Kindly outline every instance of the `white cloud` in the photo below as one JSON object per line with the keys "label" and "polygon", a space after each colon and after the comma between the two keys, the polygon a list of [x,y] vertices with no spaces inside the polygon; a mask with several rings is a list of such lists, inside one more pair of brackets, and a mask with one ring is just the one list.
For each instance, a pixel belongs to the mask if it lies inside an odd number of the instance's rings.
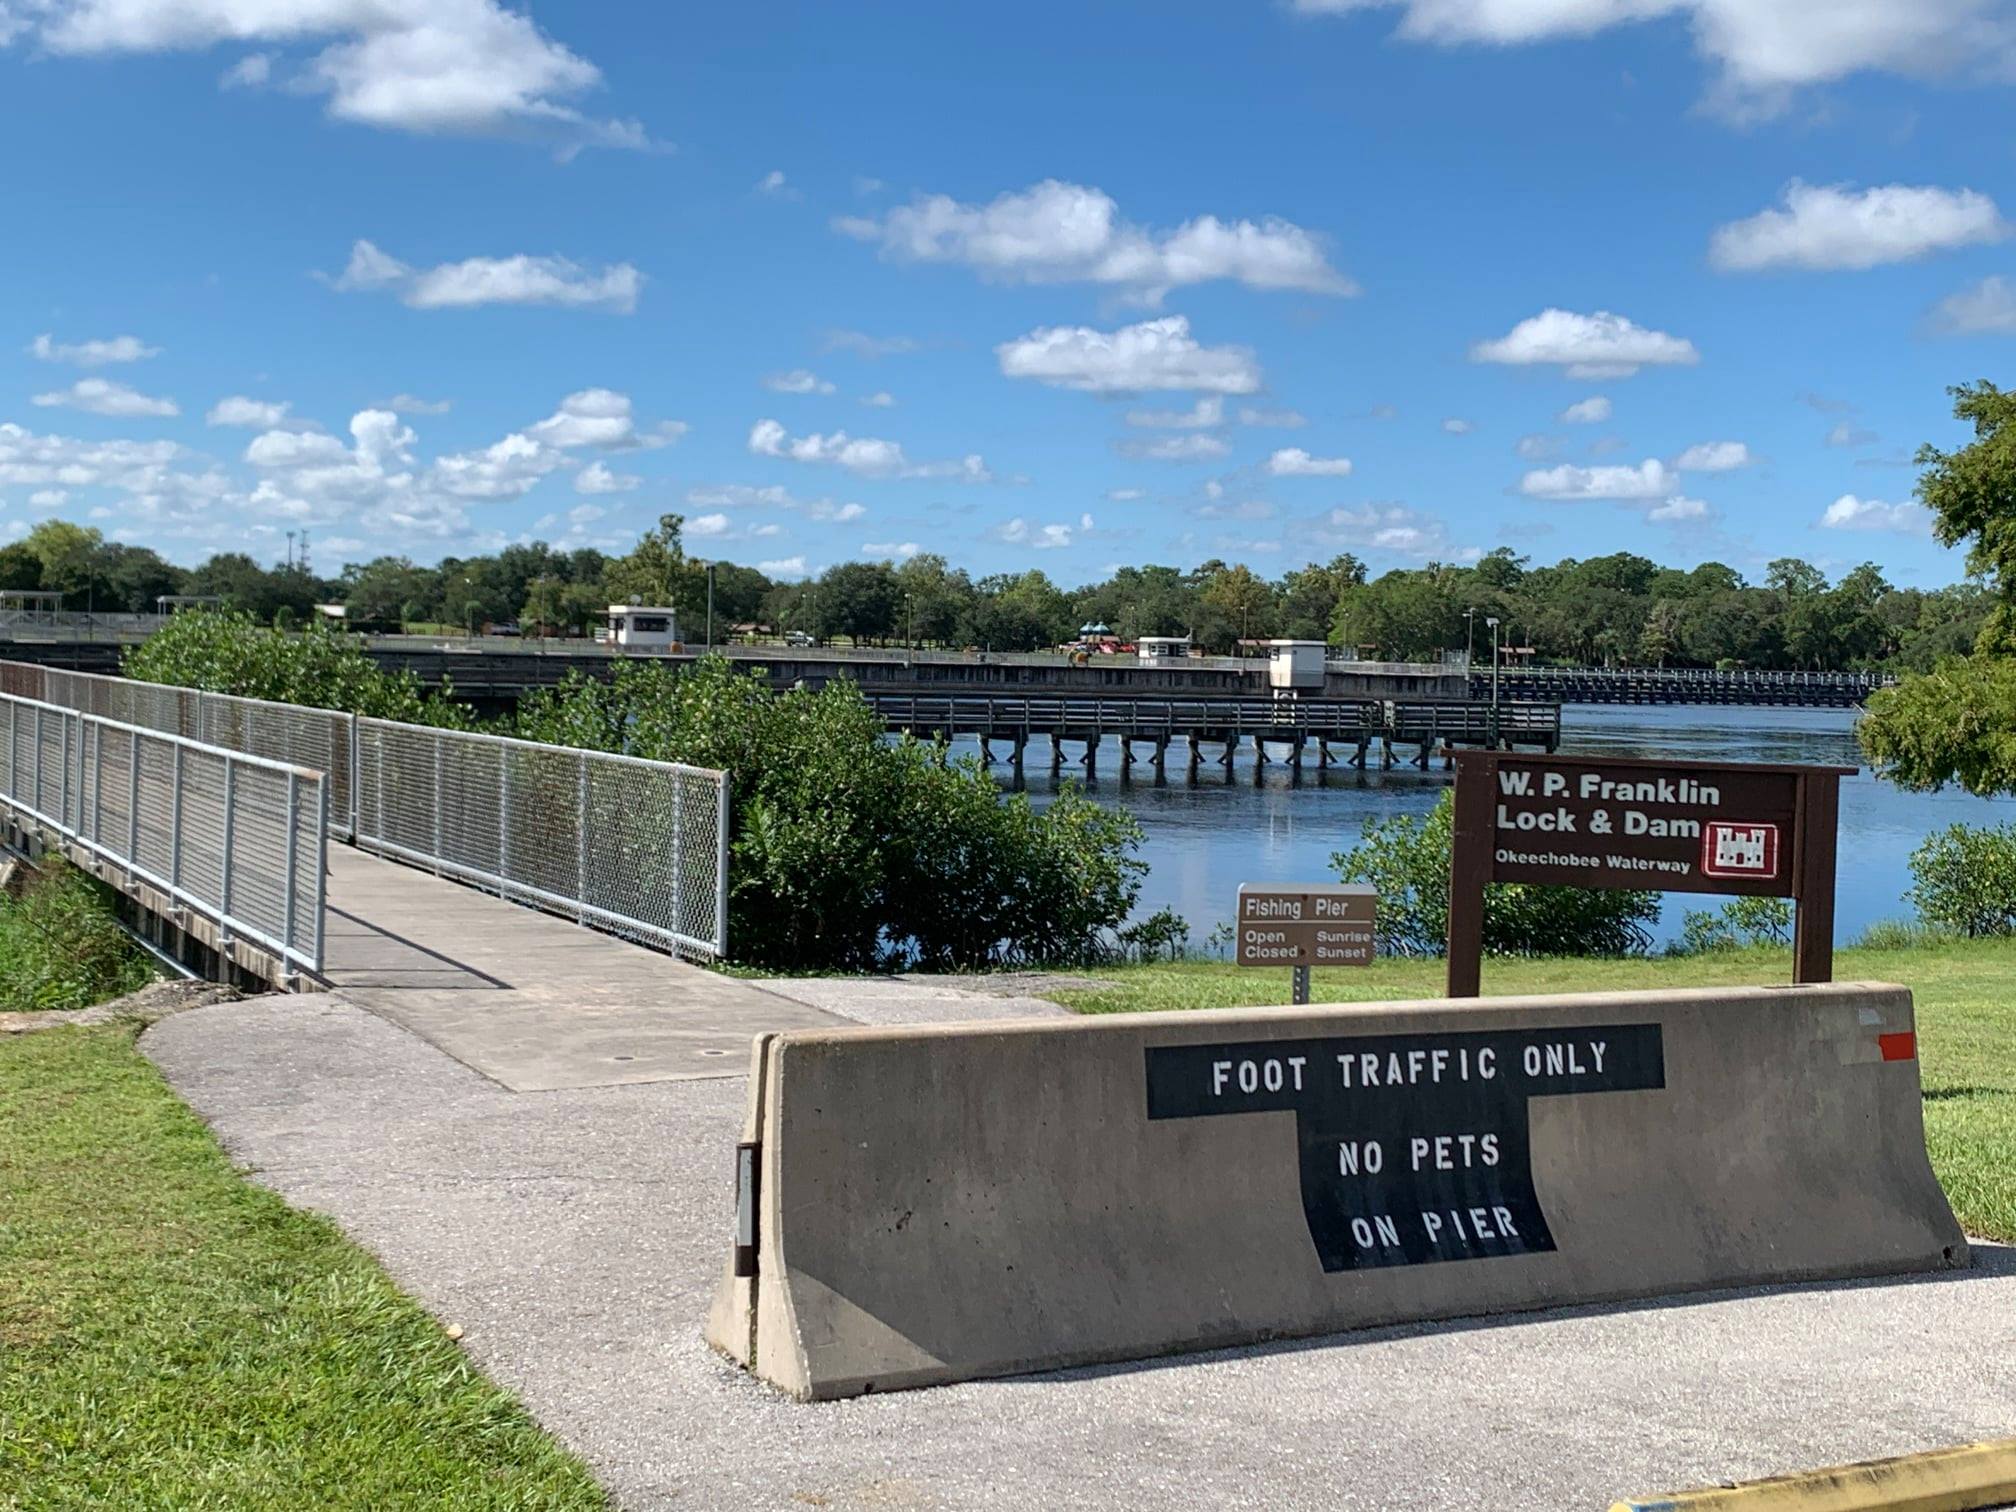
{"label": "white cloud", "polygon": [[568,464],[564,452],[517,431],[489,446],[475,451],[437,457],[431,473],[438,487],[456,498],[495,500],[519,498],[530,492],[546,475]]}
{"label": "white cloud", "polygon": [[1562,423],[1579,424],[1594,424],[1606,422],[1611,418],[1613,411],[1612,401],[1606,396],[1596,395],[1569,405],[1557,417]]}
{"label": "white cloud", "polygon": [[686,535],[697,537],[707,537],[725,535],[730,530],[730,520],[726,514],[717,512],[686,518],[683,529]]}
{"label": "white cloud", "polygon": [[907,336],[877,337],[859,331],[836,329],[827,333],[821,348],[824,352],[846,351],[868,359],[913,353],[921,349],[922,343]]}
{"label": "white cloud", "polygon": [[1650,509],[1645,516],[1648,520],[1661,523],[1673,523],[1707,518],[1711,512],[1709,506],[1702,500],[1676,495]]}
{"label": "white cloud", "polygon": [[835,392],[835,385],[807,369],[801,368],[767,375],[763,380],[763,386],[772,392],[802,395],[810,394],[829,395]]}
{"label": "white cloud", "polygon": [[1238,415],[1239,424],[1247,427],[1292,429],[1304,426],[1307,422],[1305,415],[1293,409],[1263,409],[1252,407],[1242,407]]}
{"label": "white cloud", "polygon": [[632,403],[627,395],[603,387],[570,393],[561,402],[555,414],[528,427],[527,434],[538,443],[562,449],[591,446],[606,450],[650,449],[675,443],[688,429],[682,421],[662,422],[647,433],[636,428]]}
{"label": "white cloud", "polygon": [[128,335],[69,343],[57,343],[47,332],[37,336],[26,350],[40,360],[89,367],[129,363],[157,356],[160,348],[147,346],[134,336]]}
{"label": "white cloud", "polygon": [[1109,502],[1132,502],[1146,497],[1146,490],[1128,487],[1111,489],[1106,492],[1105,497]]}
{"label": "white cloud", "polygon": [[1692,365],[1700,359],[1692,341],[1640,327],[1627,318],[1605,311],[1583,314],[1551,307],[1519,323],[1506,336],[1472,345],[1472,361],[1514,365],[1559,365],[1570,378],[1625,378],[1647,365]]}
{"label": "white cloud", "polygon": [[1342,457],[1332,458],[1315,457],[1301,448],[1287,448],[1273,451],[1266,464],[1267,471],[1274,476],[1345,476],[1352,472],[1353,464],[1350,459]]}
{"label": "white cloud", "polygon": [[1756,460],[1745,443],[1734,441],[1714,441],[1695,444],[1684,451],[1673,464],[1678,471],[1720,472],[1738,469],[1751,464]]}
{"label": "white cloud", "polygon": [[1208,395],[1200,398],[1188,411],[1150,410],[1130,410],[1126,416],[1127,423],[1136,427],[1182,429],[1212,428],[1221,425],[1224,419],[1224,402],[1220,395]]}
{"label": "white cloud", "polygon": [[1842,530],[1876,530],[1915,535],[1929,534],[1931,514],[1921,505],[1911,502],[1889,503],[1875,499],[1863,500],[1852,494],[1844,494],[1830,504],[1819,521],[1823,528]]}
{"label": "white cloud", "polygon": [[1455,417],[1443,419],[1441,426],[1443,431],[1450,434],[1462,435],[1471,433],[1475,428],[1474,423],[1467,418]]}
{"label": "white cloud", "polygon": [[311,463],[343,460],[349,457],[349,448],[340,438],[324,433],[290,429],[282,430],[274,429],[257,436],[248,445],[243,459],[253,466],[265,468],[297,467]]}
{"label": "white cloud", "polygon": [[281,426],[286,419],[290,406],[285,402],[264,401],[242,396],[231,396],[220,400],[206,414],[206,424],[213,426],[247,427],[268,430]]}
{"label": "white cloud", "polygon": [[343,292],[386,291],[395,293],[405,305],[418,309],[469,308],[494,304],[599,309],[626,314],[634,312],[644,279],[642,274],[628,262],[592,269],[563,257],[520,254],[501,258],[475,257],[419,270],[385,253],[368,240],[357,240],[343,272],[327,280],[332,288]]}
{"label": "white cloud", "polygon": [[1193,506],[1189,512],[1198,518],[1255,521],[1273,518],[1277,512],[1276,507],[1268,500],[1252,499],[1232,503],[1214,502]]}
{"label": "white cloud", "polygon": [[1851,448],[1873,444],[1881,438],[1876,433],[1856,426],[1852,421],[1842,420],[1831,427],[1824,438],[1824,442],[1828,447]]}
{"label": "white cloud", "polygon": [[262,88],[271,82],[275,58],[271,53],[252,53],[244,56],[231,66],[219,79],[219,87],[226,90],[240,88],[253,89]]}
{"label": "white cloud", "polygon": [[1560,438],[1538,433],[1521,436],[1515,445],[1515,450],[1521,458],[1529,460],[1542,460],[1554,455],[1560,450]]}
{"label": "white cloud", "polygon": [[1329,264],[1320,237],[1279,218],[1226,222],[1206,214],[1162,234],[1127,222],[1112,199],[1098,189],[1048,179],[1025,190],[1003,194],[986,205],[961,203],[945,195],[923,196],[877,217],[841,217],[833,223],[841,233],[878,244],[883,256],[899,261],[957,263],[1004,282],[1048,283],[1085,282],[1125,287],[1153,303],[1171,288],[1217,280],[1231,280],[1253,289],[1344,295],[1357,293],[1356,285]]}
{"label": "white cloud", "polygon": [[863,397],[860,402],[866,406],[876,408],[894,408],[897,402],[893,395],[887,391],[883,390],[874,392]]}
{"label": "white cloud", "polygon": [[757,192],[768,196],[796,198],[796,192],[789,184],[786,176],[782,170],[773,169],[764,175],[757,185]]}
{"label": "white cloud", "polygon": [[1815,186],[1794,179],[1784,190],[1782,208],[1766,209],[1755,216],[1718,227],[1710,239],[1709,260],[1721,272],[1744,272],[1787,267],[1817,270],[1859,270],[1918,259],[1937,252],[2002,240],[2010,231],[1991,198],[1974,190],[1888,185],[1857,191],[1843,185]]}
{"label": "white cloud", "polygon": [[1648,459],[1637,467],[1618,465],[1587,467],[1565,464],[1553,468],[1528,472],[1522,479],[1519,492],[1530,497],[1564,500],[1605,500],[1632,501],[1665,500],[1677,490],[1678,475],[1657,459]]}
{"label": "white cloud", "polygon": [[922,548],[915,542],[906,541],[898,543],[865,543],[860,550],[864,556],[886,559],[894,558],[907,559],[916,556]]}
{"label": "white cloud", "polygon": [[1008,544],[1026,545],[1035,550],[1044,550],[1070,547],[1073,543],[1073,527],[1066,523],[1034,524],[1017,515],[992,532],[996,539]]}
{"label": "white cloud", "polygon": [[2016,335],[2016,284],[2001,276],[1990,276],[1978,283],[1945,298],[1934,309],[1931,320],[1932,327],[1941,333],[1954,335],[1985,334]]}
{"label": "white cloud", "polygon": [[107,417],[172,417],[179,414],[179,408],[172,400],[148,396],[126,385],[99,378],[79,379],[67,389],[33,395],[31,402],[36,406],[69,408]]}
{"label": "white cloud", "polygon": [[769,577],[788,579],[802,579],[808,575],[806,557],[801,554],[785,558],[761,561],[758,565],[759,570]]}
{"label": "white cloud", "polygon": [[1476,548],[1454,548],[1443,523],[1400,505],[1375,503],[1331,509],[1322,519],[1315,534],[1326,544],[1344,549],[1382,551],[1413,558],[1463,562],[1476,560],[1482,553]]}
{"label": "white cloud", "polygon": [[637,475],[616,473],[601,461],[594,461],[575,475],[574,485],[576,492],[587,495],[604,495],[635,490],[644,480]]}
{"label": "white cloud", "polygon": [[401,392],[376,407],[396,413],[426,416],[444,414],[452,408],[452,401],[446,400],[431,401]]}
{"label": "white cloud", "polygon": [[[602,85],[599,69],[542,32],[530,17],[495,0],[403,0],[395,5],[359,0],[87,0],[35,0],[15,12],[15,29],[48,53],[86,55],[199,50],[221,45],[270,43],[283,47],[320,47],[308,56],[281,61],[263,51],[237,64],[226,77],[232,85],[256,87],[270,81],[288,92],[324,95],[332,118],[376,127],[417,132],[537,138],[568,152],[592,144],[633,147],[649,145],[638,123],[591,119],[567,102]],[[0,45],[8,39],[8,12],[0,11]]]}
{"label": "white cloud", "polygon": [[1104,332],[1088,327],[1044,327],[995,348],[1002,374],[1012,378],[1032,378],[1050,385],[1100,393],[1124,393],[1183,390],[1230,394],[1249,394],[1260,388],[1261,373],[1251,351],[1240,347],[1204,347],[1191,338],[1187,317],[1170,316]]}
{"label": "white cloud", "polygon": [[62,507],[70,498],[69,491],[64,489],[42,489],[30,493],[28,497],[30,505],[38,508],[53,509]]}
{"label": "white cloud", "polygon": [[889,478],[936,478],[977,483],[993,481],[981,455],[972,454],[957,462],[914,463],[906,456],[900,443],[876,438],[848,436],[844,431],[791,437],[781,423],[765,417],[753,425],[747,442],[751,453],[809,463],[836,465],[863,476]]}
{"label": "white cloud", "polygon": [[864,517],[868,512],[865,506],[857,502],[836,503],[828,498],[810,502],[806,507],[807,516],[816,521],[838,523],[849,523]]}
{"label": "white cloud", "polygon": [[2016,42],[2003,9],[1991,0],[1765,0],[1293,0],[1303,13],[1340,13],[1398,5],[1403,11],[1398,33],[1407,40],[1452,45],[1471,43],[1511,45],[1590,36],[1613,27],[1668,16],[1687,19],[1698,52],[1719,68],[1710,99],[1726,113],[1748,118],[1785,109],[1792,91],[1874,69],[1915,77],[2006,75]]}
{"label": "white cloud", "polygon": [[1193,462],[1218,459],[1228,455],[1230,448],[1220,437],[1204,434],[1184,434],[1151,440],[1138,440],[1121,443],[1118,448],[1122,455],[1140,459],[1173,462]]}

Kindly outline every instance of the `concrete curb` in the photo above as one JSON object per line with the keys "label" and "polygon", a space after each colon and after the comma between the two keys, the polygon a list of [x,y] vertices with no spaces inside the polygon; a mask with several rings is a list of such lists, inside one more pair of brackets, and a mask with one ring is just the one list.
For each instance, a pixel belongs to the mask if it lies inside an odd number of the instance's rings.
{"label": "concrete curb", "polygon": [[2016,1503],[2016,1438],[1962,1446],[1648,1498],[1617,1501],[1609,1512],[1968,1512]]}

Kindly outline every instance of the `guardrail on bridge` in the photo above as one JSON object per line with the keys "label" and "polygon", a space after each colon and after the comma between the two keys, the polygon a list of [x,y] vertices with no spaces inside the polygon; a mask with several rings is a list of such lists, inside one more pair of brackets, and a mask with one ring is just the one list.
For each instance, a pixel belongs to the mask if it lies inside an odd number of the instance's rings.
{"label": "guardrail on bridge", "polygon": [[322,969],[328,792],[321,773],[45,702],[0,693],[0,805],[118,873],[132,892],[142,885],[215,925],[222,945],[241,939],[269,953],[286,968],[316,973]]}

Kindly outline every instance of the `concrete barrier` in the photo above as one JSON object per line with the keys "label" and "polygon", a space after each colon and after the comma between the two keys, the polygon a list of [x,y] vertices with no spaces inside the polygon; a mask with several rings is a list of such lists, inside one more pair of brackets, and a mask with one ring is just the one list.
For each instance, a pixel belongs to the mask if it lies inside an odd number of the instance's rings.
{"label": "concrete barrier", "polygon": [[710,1342],[791,1395],[816,1399],[1365,1327],[1761,1283],[1877,1275],[1968,1264],[1968,1250],[1925,1154],[1910,993],[1877,983],[1269,1009],[773,1034],[753,1048],[744,1273],[725,1279],[706,1326]]}

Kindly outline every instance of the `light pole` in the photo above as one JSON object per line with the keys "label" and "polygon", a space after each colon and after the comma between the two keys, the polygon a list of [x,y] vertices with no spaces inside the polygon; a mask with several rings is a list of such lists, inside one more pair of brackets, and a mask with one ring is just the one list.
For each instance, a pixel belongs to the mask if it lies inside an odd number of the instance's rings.
{"label": "light pole", "polygon": [[914,593],[907,589],[904,593],[906,639],[906,663],[914,665],[915,639],[914,634]]}
{"label": "light pole", "polygon": [[706,602],[706,650],[711,654],[714,623],[714,601],[715,563],[711,560],[705,564],[707,597]]}
{"label": "light pole", "polygon": [[1491,686],[1491,710],[1489,734],[1492,746],[1496,747],[1498,740],[1500,680],[1499,675],[1501,660],[1499,648],[1499,617],[1487,616],[1486,622],[1492,633],[1493,664]]}
{"label": "light pole", "polygon": [[1476,611],[1474,607],[1464,610],[1464,617],[1466,621],[1466,654],[1465,671],[1469,670],[1474,661],[1474,623]]}

